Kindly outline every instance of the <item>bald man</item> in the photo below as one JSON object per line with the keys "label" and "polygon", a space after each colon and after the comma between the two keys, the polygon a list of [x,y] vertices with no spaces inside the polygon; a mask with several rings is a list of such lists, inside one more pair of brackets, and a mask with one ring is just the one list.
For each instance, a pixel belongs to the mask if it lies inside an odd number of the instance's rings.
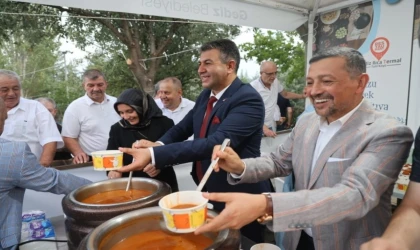
{"label": "bald man", "polygon": [[[263,133],[265,136],[272,137],[276,137],[276,124],[274,120],[274,113],[276,112],[277,98],[279,92],[284,98],[289,99],[304,99],[306,95],[302,94],[298,94],[286,91],[280,82],[277,78],[278,71],[277,66],[274,62],[270,61],[263,61],[260,66],[260,78],[255,80],[250,83],[252,87],[254,87],[261,96],[263,100],[265,108],[265,116],[263,129]],[[283,116],[287,114],[281,114]]]}

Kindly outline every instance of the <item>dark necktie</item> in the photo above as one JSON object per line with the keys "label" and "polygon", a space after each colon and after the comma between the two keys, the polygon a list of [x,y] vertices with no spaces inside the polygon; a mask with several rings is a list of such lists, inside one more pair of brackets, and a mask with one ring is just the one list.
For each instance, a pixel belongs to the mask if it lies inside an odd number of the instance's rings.
{"label": "dark necktie", "polygon": [[[206,134],[207,127],[208,121],[209,118],[213,108],[213,104],[217,101],[217,98],[215,96],[211,96],[208,101],[206,110],[204,118],[201,126],[199,138],[204,138]],[[204,173],[201,165],[201,161],[197,161],[196,166],[196,173],[199,181],[201,181],[203,174]]]}

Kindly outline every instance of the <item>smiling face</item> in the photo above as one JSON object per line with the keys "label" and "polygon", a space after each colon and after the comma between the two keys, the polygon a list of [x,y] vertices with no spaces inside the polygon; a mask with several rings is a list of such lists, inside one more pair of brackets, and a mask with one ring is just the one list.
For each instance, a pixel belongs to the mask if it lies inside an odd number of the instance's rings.
{"label": "smiling face", "polygon": [[95,79],[84,78],[83,86],[89,98],[96,102],[100,102],[99,103],[103,102],[103,101],[105,97],[105,92],[107,88],[107,83],[102,76],[100,76]]}
{"label": "smiling face", "polygon": [[130,123],[130,125],[136,125],[141,122],[140,121],[138,113],[130,106],[125,104],[119,104],[117,107],[118,113],[121,117],[123,119]]}
{"label": "smiling face", "polygon": [[165,108],[172,110],[175,110],[180,105],[182,96],[182,90],[173,83],[172,80],[167,80],[160,82],[159,86],[160,98]]}
{"label": "smiling face", "polygon": [[19,83],[18,80],[12,77],[5,75],[0,75],[0,96],[4,101],[7,110],[9,110],[13,108],[19,104],[21,93],[21,88]]}
{"label": "smiling face", "polygon": [[208,88],[215,92],[219,92],[230,84],[236,76],[235,68],[236,64],[234,60],[229,60],[224,63],[221,58],[221,52],[217,49],[210,49],[212,50],[202,51],[199,60],[199,65],[198,72],[204,88]]}
{"label": "smiling face", "polygon": [[260,69],[260,74],[261,80],[263,83],[263,84],[267,86],[272,84],[276,78],[277,76],[277,67],[275,63],[270,61],[268,61],[262,63]]}
{"label": "smiling face", "polygon": [[356,76],[351,76],[346,67],[346,60],[342,57],[330,57],[312,63],[310,66],[307,77],[307,85],[305,89],[314,106],[316,113],[320,116],[326,118],[329,123],[330,123],[340,118],[355,108],[360,103],[363,98],[363,92],[369,79],[368,75],[364,73]]}

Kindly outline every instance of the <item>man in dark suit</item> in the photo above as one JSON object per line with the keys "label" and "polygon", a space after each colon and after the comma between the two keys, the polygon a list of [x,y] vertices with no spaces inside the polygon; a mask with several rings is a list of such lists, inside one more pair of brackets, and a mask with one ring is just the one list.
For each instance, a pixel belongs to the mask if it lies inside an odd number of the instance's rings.
{"label": "man in dark suit", "polygon": [[291,127],[292,121],[293,111],[293,107],[290,102],[289,99],[284,98],[280,93],[278,93],[277,104],[279,108],[280,112],[280,116],[281,116],[279,121],[276,121],[277,125],[277,131],[279,131],[287,129]]}
{"label": "man in dark suit", "polygon": [[[223,142],[226,137],[231,140],[231,146],[243,157],[253,157],[260,156],[260,147],[262,136],[262,129],[264,117],[264,105],[260,95],[249,85],[242,83],[237,76],[240,59],[239,50],[233,41],[223,39],[207,43],[201,47],[198,72],[202,81],[202,85],[205,89],[199,96],[193,109],[188,113],[186,117],[159,139],[160,145],[143,140],[138,143],[142,148],[136,149],[122,149],[123,152],[134,155],[135,162],[123,168],[124,172],[133,170],[156,171],[172,164],[194,162],[192,174],[193,179],[197,183],[210,165],[212,152],[214,146]],[[205,187],[208,192],[242,192],[257,194],[270,191],[271,187],[268,180],[254,183],[232,186],[227,181],[227,173],[222,171],[211,175]],[[255,221],[241,229],[242,234],[258,243],[263,241],[263,227]],[[214,203],[214,207],[218,212],[224,209],[224,203]],[[195,139],[191,141],[183,141],[193,134]],[[209,103],[214,97],[218,98],[215,104]]]}

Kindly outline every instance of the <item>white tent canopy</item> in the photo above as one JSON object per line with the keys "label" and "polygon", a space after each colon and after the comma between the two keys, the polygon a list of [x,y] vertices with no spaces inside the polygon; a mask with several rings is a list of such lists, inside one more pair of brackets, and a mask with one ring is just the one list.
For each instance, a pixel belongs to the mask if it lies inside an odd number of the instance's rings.
{"label": "white tent canopy", "polygon": [[27,2],[50,5],[63,6],[78,8],[131,13],[178,18],[203,21],[223,23],[235,25],[255,27],[288,31],[294,30],[310,19],[311,13],[320,13],[367,1],[365,0],[118,0],[120,1],[111,0],[19,0],[22,2]]}

